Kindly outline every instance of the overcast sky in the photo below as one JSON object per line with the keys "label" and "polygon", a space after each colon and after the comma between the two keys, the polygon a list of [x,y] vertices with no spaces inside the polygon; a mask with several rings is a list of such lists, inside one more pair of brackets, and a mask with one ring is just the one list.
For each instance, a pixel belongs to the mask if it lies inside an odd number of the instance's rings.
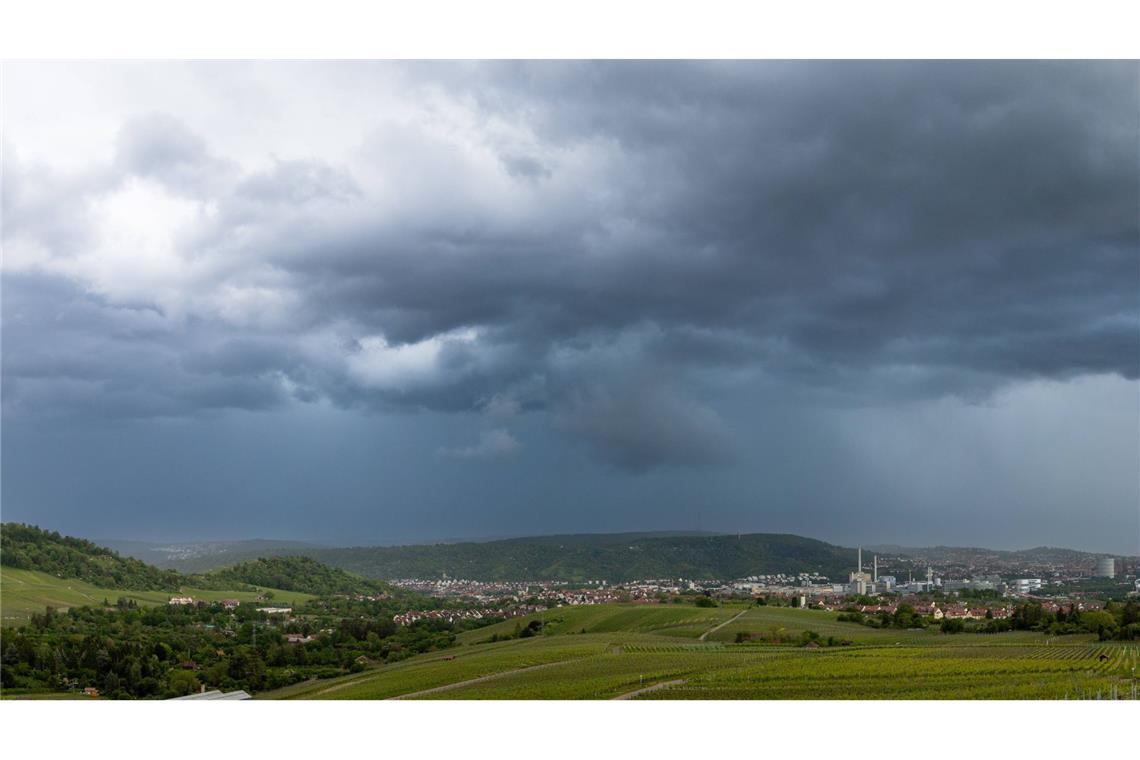
{"label": "overcast sky", "polygon": [[578,63],[7,63],[3,69],[3,516],[85,536],[160,540],[271,537],[360,544],[493,535],[667,529],[792,532],[842,543],[952,544],[1020,548],[1045,544],[1140,554],[1140,82],[1136,63]]}

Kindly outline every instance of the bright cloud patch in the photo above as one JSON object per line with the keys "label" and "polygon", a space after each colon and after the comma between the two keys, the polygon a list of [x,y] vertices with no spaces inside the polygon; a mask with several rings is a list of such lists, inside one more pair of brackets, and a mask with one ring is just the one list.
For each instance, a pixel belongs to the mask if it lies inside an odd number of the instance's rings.
{"label": "bright cloud patch", "polygon": [[506,458],[516,453],[520,447],[519,443],[506,429],[495,429],[481,433],[478,442],[471,446],[456,448],[443,448],[439,450],[440,455],[460,459],[472,459],[481,460]]}

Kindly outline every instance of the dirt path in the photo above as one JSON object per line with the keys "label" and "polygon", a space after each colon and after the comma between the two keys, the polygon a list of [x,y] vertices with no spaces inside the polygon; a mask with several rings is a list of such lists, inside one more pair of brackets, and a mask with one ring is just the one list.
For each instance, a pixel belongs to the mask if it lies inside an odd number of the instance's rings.
{"label": "dirt path", "polygon": [[737,615],[719,624],[702,634],[699,638],[700,641],[705,641],[708,635],[715,632],[733,622],[743,615],[743,614],[749,610],[746,608],[740,611]]}
{"label": "dirt path", "polygon": [[574,660],[563,660],[554,662],[520,668],[504,671],[428,689],[390,697],[387,699],[394,700],[399,700],[413,698],[435,693],[443,692],[493,680],[506,676],[565,664]]}
{"label": "dirt path", "polygon": [[[390,671],[384,667],[380,667],[357,675],[349,680],[330,686],[303,697],[302,698],[306,699],[336,691],[370,681],[383,676]],[[446,659],[446,657],[439,657],[429,660],[423,662],[434,662]]]}
{"label": "dirt path", "polygon": [[[364,677],[351,680],[325,688],[316,692],[311,695],[313,697],[330,693],[374,679],[380,676],[380,673],[374,673]],[[301,698],[306,699],[311,698],[310,696],[302,696]]]}
{"label": "dirt path", "polygon": [[682,684],[685,682],[683,678],[658,683],[645,687],[614,697],[613,700],[629,700],[643,694]]}

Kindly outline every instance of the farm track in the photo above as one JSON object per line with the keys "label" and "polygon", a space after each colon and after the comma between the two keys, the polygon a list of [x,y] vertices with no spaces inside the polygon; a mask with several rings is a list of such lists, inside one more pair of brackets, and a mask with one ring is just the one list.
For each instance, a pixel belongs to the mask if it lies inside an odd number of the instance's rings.
{"label": "farm track", "polygon": [[397,700],[410,699],[437,693],[444,692],[490,681],[515,674],[537,670],[565,664],[575,660],[564,660],[504,671],[427,689],[389,697],[388,700]]}
{"label": "farm track", "polygon": [[658,683],[613,697],[614,701],[630,700],[635,698],[640,695],[675,686],[686,683],[684,679],[675,679]]}
{"label": "farm track", "polygon": [[[288,694],[287,698],[442,699],[606,699],[610,700],[743,699],[1089,699],[1102,695],[1129,697],[1131,667],[1140,663],[1137,646],[1094,641],[1091,636],[1052,638],[1022,632],[982,636],[914,635],[899,631],[867,631],[819,613],[777,609],[705,610],[617,607],[546,612],[550,631],[536,639],[489,642],[486,638],[516,625],[514,621],[478,631],[479,642],[459,649],[406,660],[389,669],[310,691]],[[808,649],[791,645],[730,643],[736,630],[783,627],[790,637],[812,629],[853,640],[847,645]]]}
{"label": "farm track", "polygon": [[748,611],[747,607],[738,613],[733,617],[717,625],[701,634],[699,638],[700,641],[705,641],[709,635],[734,622],[742,616]]}

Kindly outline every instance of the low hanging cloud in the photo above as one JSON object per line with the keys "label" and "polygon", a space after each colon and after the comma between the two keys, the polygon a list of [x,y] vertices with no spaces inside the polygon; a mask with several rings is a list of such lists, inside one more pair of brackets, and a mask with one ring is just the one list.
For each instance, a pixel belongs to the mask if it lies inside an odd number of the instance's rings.
{"label": "low hanging cloud", "polygon": [[521,446],[511,433],[504,429],[495,429],[482,432],[476,444],[467,447],[451,448],[440,448],[438,452],[441,456],[459,459],[476,460],[493,460],[504,459],[515,455]]}
{"label": "low hanging cloud", "polygon": [[[138,69],[84,64],[74,72],[75,98],[60,89],[54,113],[11,108],[4,154],[4,413],[105,418],[193,417],[227,409],[274,409],[315,402],[370,411],[482,412],[500,424],[520,414],[540,414],[607,464],[635,473],[668,466],[715,466],[734,455],[729,423],[713,408],[719,388],[784,387],[812,402],[854,406],[901,398],[983,398],[1009,383],[1099,375],[1140,376],[1138,268],[1138,74],[1133,62],[1020,63],[545,62],[541,63],[326,65],[258,69],[198,63],[196,71],[237,83],[275,107],[239,134],[231,128],[231,102],[171,98]],[[124,85],[138,95],[133,108],[60,118],[92,92]],[[446,455],[463,458],[509,456],[519,445],[504,428]],[[35,90],[45,70],[30,62],[5,69],[11,105]],[[90,147],[66,164],[57,158],[75,145]],[[320,95],[321,119],[306,104]]]}

